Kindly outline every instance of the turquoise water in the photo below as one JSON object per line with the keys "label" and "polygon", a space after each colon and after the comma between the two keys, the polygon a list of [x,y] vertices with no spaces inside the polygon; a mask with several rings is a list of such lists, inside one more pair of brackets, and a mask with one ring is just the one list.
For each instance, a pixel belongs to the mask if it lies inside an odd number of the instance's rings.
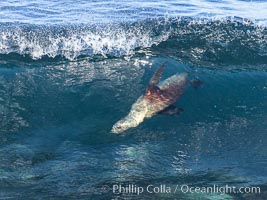
{"label": "turquoise water", "polygon": [[[267,178],[267,139],[266,135],[267,115],[267,56],[266,1],[192,1],[186,2],[162,1],[123,2],[105,1],[68,1],[64,2],[44,1],[9,1],[0,4],[0,183],[0,199],[204,199],[265,199]],[[184,109],[182,114],[175,116],[167,116],[159,115],[147,120],[138,127],[130,129],[120,135],[114,135],[110,131],[114,123],[126,115],[137,98],[144,93],[149,80],[157,68],[166,61],[167,65],[162,80],[176,73],[188,72],[191,79],[197,78],[204,82],[198,89],[187,87],[184,94],[175,105]],[[134,184],[141,187],[164,184],[174,189],[177,185],[189,184],[193,186],[230,185],[240,187],[261,186],[261,194],[185,194],[181,192],[170,193],[117,194],[111,191],[114,184]]]}

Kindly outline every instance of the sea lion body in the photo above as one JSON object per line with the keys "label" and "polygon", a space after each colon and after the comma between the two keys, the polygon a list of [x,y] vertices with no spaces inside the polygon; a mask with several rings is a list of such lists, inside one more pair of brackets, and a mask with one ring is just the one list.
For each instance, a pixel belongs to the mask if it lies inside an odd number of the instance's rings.
{"label": "sea lion body", "polygon": [[127,130],[128,129],[137,126],[145,120],[143,119],[150,118],[157,114],[177,114],[183,110],[179,109],[172,105],[180,98],[181,94],[182,95],[187,78],[187,73],[183,73],[174,75],[163,81],[164,82],[159,83],[165,64],[157,70],[151,79],[149,84],[146,90],[146,93],[137,99],[137,101],[133,104],[129,113],[127,116],[117,122],[112,128],[111,132],[117,134]]}

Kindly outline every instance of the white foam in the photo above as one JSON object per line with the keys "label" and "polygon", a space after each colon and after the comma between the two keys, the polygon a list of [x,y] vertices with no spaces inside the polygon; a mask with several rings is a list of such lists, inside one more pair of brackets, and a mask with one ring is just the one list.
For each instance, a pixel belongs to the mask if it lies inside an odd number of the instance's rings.
{"label": "white foam", "polygon": [[62,31],[57,31],[55,27],[33,27],[35,28],[21,26],[23,27],[8,27],[0,32],[0,54],[17,53],[24,55],[29,54],[34,59],[39,59],[45,56],[54,58],[54,57],[59,55],[71,60],[75,59],[78,55],[92,55],[99,54],[104,56],[111,55],[115,56],[130,55],[136,47],[141,47],[146,48],[165,40],[168,38],[168,32],[155,37],[152,28],[145,30],[141,29],[145,27],[129,27],[129,29],[122,27],[117,28],[112,26],[98,30],[93,30],[89,27],[82,29],[76,29],[72,27],[62,28]]}

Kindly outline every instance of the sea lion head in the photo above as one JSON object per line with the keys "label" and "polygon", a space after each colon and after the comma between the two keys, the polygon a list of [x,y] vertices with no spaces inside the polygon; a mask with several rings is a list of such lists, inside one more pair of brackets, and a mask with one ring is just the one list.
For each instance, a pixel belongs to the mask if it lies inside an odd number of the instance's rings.
{"label": "sea lion head", "polygon": [[128,115],[120,120],[115,124],[113,126],[111,132],[115,134],[118,134],[123,132],[129,129],[130,128],[136,127],[142,122],[143,122],[147,112],[147,108],[142,98],[139,98],[136,103],[134,103]]}
{"label": "sea lion head", "polygon": [[134,120],[133,120],[127,116],[126,117],[120,120],[115,124],[113,126],[111,132],[115,134],[119,134],[129,129],[130,128],[135,127],[137,126],[135,122],[134,124]]}

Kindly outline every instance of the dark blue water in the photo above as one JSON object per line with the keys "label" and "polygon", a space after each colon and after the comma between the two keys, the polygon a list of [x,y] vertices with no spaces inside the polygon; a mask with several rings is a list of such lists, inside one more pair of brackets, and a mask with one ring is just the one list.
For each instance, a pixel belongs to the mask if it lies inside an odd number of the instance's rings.
{"label": "dark blue water", "polygon": [[[112,1],[15,1],[0,2],[0,199],[180,199],[199,199],[203,200],[224,199],[267,199],[267,168],[267,41],[266,16],[267,3],[263,1],[125,1],[118,2]],[[190,77],[202,80],[203,84],[198,88],[187,87],[185,93],[175,105],[184,109],[183,114],[176,116],[167,116],[159,115],[147,120],[139,126],[128,130],[120,135],[114,135],[110,131],[114,123],[126,115],[137,98],[143,94],[150,79],[156,69],[167,60],[167,64],[162,80],[176,73],[188,72]],[[178,185],[188,184],[196,186],[231,185],[238,187],[260,186],[262,194],[208,194],[172,193],[116,194],[111,190],[114,184],[133,184],[144,187],[150,184],[156,185],[165,184],[173,189]]]}

